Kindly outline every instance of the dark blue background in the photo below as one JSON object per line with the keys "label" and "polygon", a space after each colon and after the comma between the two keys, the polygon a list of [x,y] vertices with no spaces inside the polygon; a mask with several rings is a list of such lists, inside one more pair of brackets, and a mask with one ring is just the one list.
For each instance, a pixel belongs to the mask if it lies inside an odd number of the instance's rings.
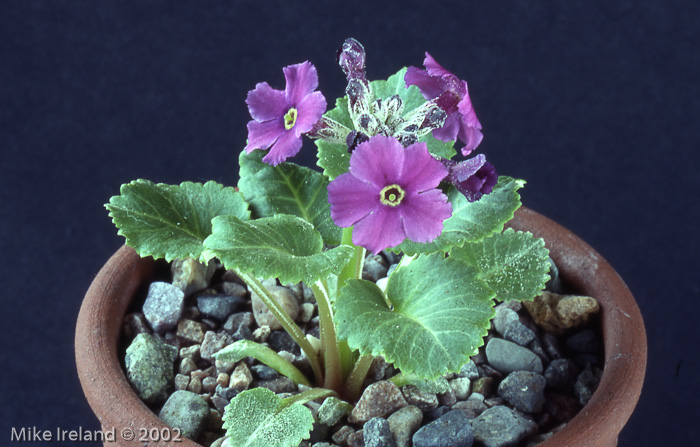
{"label": "dark blue background", "polygon": [[[692,445],[698,436],[698,265],[698,163],[700,107],[700,3],[693,1],[582,1],[552,2],[378,1],[327,2],[201,1],[2,1],[0,3],[0,226],[1,344],[0,443],[9,443],[10,427],[95,429],[99,427],[82,394],[73,360],[74,325],[83,295],[100,266],[122,243],[102,206],[122,183],[138,178],[171,183],[212,179],[231,185],[236,183],[238,153],[245,144],[248,115],[244,100],[248,90],[261,80],[283,89],[282,66],[309,60],[318,67],[321,89],[329,100],[342,94],[345,80],[335,61],[335,53],[345,37],[354,36],[366,46],[369,79],[385,78],[404,65],[422,65],[424,50],[469,83],[472,100],[486,135],[480,148],[501,173],[528,180],[522,202],[561,223],[593,245],[620,273],[635,295],[644,316],[649,340],[649,367],[641,401],[621,436],[619,446]],[[310,150],[304,160],[313,164]]]}

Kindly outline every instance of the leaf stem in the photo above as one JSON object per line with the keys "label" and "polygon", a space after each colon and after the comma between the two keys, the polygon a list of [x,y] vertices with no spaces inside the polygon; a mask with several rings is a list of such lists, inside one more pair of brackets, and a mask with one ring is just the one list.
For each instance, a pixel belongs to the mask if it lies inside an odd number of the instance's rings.
{"label": "leaf stem", "polygon": [[303,332],[294,322],[291,318],[281,307],[277,301],[260,281],[252,275],[247,273],[243,273],[237,269],[234,269],[236,273],[250,288],[254,292],[258,295],[274,316],[300,347],[308,358],[317,383],[322,383],[323,378],[323,374],[317,354]]}
{"label": "leaf stem", "polygon": [[215,358],[237,362],[246,357],[252,357],[290,379],[296,384],[302,384],[311,388],[312,385],[308,378],[297,368],[273,350],[268,347],[249,340],[239,340],[214,354]]}
{"label": "leaf stem", "polygon": [[284,408],[295,403],[299,403],[303,404],[309,401],[323,398],[331,396],[337,396],[337,392],[323,388],[314,388],[305,391],[301,393],[282,399],[279,408],[280,409]]}
{"label": "leaf stem", "polygon": [[333,390],[340,390],[342,383],[342,377],[340,353],[338,348],[337,339],[332,310],[327,288],[324,285],[322,281],[317,281],[310,285],[318,304],[321,347],[321,351],[324,357],[325,371],[324,387]]}
{"label": "leaf stem", "polygon": [[360,356],[346,382],[346,389],[347,397],[352,401],[359,399],[364,381],[374,358],[374,357],[370,355]]}

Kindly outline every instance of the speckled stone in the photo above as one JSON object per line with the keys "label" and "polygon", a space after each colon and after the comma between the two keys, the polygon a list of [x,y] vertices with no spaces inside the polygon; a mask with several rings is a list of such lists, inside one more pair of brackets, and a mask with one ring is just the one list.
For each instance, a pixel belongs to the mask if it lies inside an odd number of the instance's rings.
{"label": "speckled stone", "polygon": [[510,373],[499,385],[497,394],[518,410],[528,413],[535,413],[540,412],[545,402],[544,391],[546,381],[543,375],[537,373],[526,371],[517,371]]}
{"label": "speckled stone", "polygon": [[176,326],[183,312],[185,295],[181,289],[165,282],[154,282],[150,284],[147,296],[143,306],[143,312],[146,319],[154,331],[162,334]]}
{"label": "speckled stone", "polygon": [[394,412],[387,420],[391,431],[396,442],[397,447],[410,447],[414,433],[419,429],[423,418],[423,412],[415,406],[410,405]]}
{"label": "speckled stone", "polygon": [[177,349],[161,342],[151,335],[147,334],[139,334],[131,343],[126,352],[125,363],[128,379],[141,399],[150,404],[160,404],[166,400],[174,382],[174,363],[177,356]]}
{"label": "speckled stone", "polygon": [[472,425],[475,439],[482,447],[507,447],[516,446],[518,442],[537,432],[537,424],[521,416],[511,409],[501,405],[497,405],[484,411],[484,412],[472,421]]}
{"label": "speckled stone", "polygon": [[493,338],[488,343],[486,347],[486,355],[490,365],[499,371],[505,373],[509,373],[515,371],[531,371],[541,373],[543,372],[543,366],[539,357],[528,349],[509,341],[497,338]]}
{"label": "speckled stone", "polygon": [[452,410],[447,413],[438,419],[424,426],[415,433],[413,437],[413,447],[471,447],[474,440],[471,423],[463,412],[459,410]]}
{"label": "speckled stone", "polygon": [[387,381],[379,381],[368,386],[364,391],[361,397],[352,411],[349,420],[352,423],[363,423],[374,417],[386,417],[395,411],[408,405],[408,404],[401,391],[393,382]]}
{"label": "speckled stone", "polygon": [[169,426],[180,429],[184,437],[195,439],[206,425],[210,414],[209,405],[203,398],[196,394],[186,391],[175,391],[168,399],[159,414],[159,418]]}
{"label": "speckled stone", "polygon": [[[290,316],[292,320],[296,320],[299,313],[299,302],[291,291],[284,287],[272,285],[267,288],[270,293],[286,313]],[[269,326],[271,330],[278,330],[282,329],[282,325],[277,320],[260,298],[256,293],[251,293],[251,298],[254,317],[259,326]]]}
{"label": "speckled stone", "polygon": [[366,447],[396,447],[396,443],[391,432],[389,424],[387,420],[379,417],[375,417],[367,421],[363,426],[363,439]]}

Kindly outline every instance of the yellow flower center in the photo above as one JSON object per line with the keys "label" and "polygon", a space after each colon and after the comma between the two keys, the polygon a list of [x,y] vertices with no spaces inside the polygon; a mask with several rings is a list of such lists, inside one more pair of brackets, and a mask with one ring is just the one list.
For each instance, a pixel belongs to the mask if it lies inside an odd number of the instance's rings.
{"label": "yellow flower center", "polygon": [[284,116],[284,125],[286,130],[289,130],[293,128],[296,122],[297,118],[297,109],[292,107],[289,110]]}
{"label": "yellow flower center", "polygon": [[405,192],[400,186],[396,184],[392,184],[385,187],[380,191],[380,200],[382,204],[393,207],[397,206],[401,203],[405,196]]}

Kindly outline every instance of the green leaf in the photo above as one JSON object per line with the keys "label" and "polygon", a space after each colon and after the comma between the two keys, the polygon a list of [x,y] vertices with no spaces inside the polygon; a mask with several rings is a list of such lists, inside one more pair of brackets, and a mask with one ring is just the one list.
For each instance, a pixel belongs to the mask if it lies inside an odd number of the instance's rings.
{"label": "green leaf", "polygon": [[406,240],[393,250],[398,251],[411,255],[418,253],[446,252],[455,246],[460,246],[467,242],[478,241],[494,233],[501,232],[506,222],[513,218],[514,212],[521,206],[520,197],[517,190],[523,186],[525,182],[521,180],[515,180],[509,177],[500,176],[497,184],[490,193],[485,195],[479,200],[475,202],[470,202],[456,189],[450,188],[447,194],[453,209],[452,216],[444,221],[442,234],[431,243],[423,244]]}
{"label": "green leaf", "polygon": [[403,112],[404,116],[408,112],[419,107],[426,102],[418,87],[414,85],[406,87],[404,79],[407,69],[405,66],[386,80],[379,80],[370,82],[370,87],[374,94],[376,99],[385,99],[396,94],[403,100]]}
{"label": "green leaf", "polygon": [[433,156],[445,158],[450,159],[455,156],[457,152],[454,147],[454,141],[448,142],[443,142],[433,137],[432,132],[425,135],[419,139],[419,142],[425,142],[427,146],[428,150]]}
{"label": "green leaf", "polygon": [[279,214],[286,214],[298,216],[311,223],[321,234],[325,243],[331,245],[340,245],[342,230],[333,223],[330,214],[330,208],[327,198],[327,190],[328,180],[320,173],[292,163],[282,163],[276,166],[272,166],[262,162],[263,151],[253,151],[250,155],[242,151],[239,159],[240,171],[239,189],[249,203],[255,217],[269,217]]}
{"label": "green leaf", "polygon": [[259,277],[272,278],[277,277],[283,284],[303,281],[308,284],[324,278],[341,270],[350,259],[353,253],[353,248],[343,245],[323,252],[323,239],[310,223],[299,217],[288,215],[275,216],[248,221],[244,221],[232,216],[223,216],[213,219],[213,233],[204,242],[206,249],[204,255],[210,258],[217,256],[227,269],[236,269],[243,273],[253,273]]}
{"label": "green leaf", "polygon": [[179,185],[155,184],[147,180],[136,180],[130,183],[122,185],[119,196],[113,196],[105,207],[110,211],[109,215],[119,230],[118,234],[126,237],[126,244],[132,247],[143,257],[165,258],[169,263],[172,259],[189,257],[199,258],[203,250],[203,242],[212,232],[211,221],[215,216],[232,215],[244,220],[250,217],[247,204],[240,193],[230,187],[225,187],[212,181],[205,184],[186,182]]}
{"label": "green leaf", "polygon": [[310,409],[304,406],[300,400],[292,403],[286,402],[270,390],[263,388],[256,388],[239,393],[226,407],[223,417],[228,445],[239,447],[296,447],[304,439],[308,439],[314,420]]}
{"label": "green leaf", "polygon": [[478,270],[480,278],[484,279],[491,289],[496,292],[496,298],[501,301],[520,300],[530,300],[540,294],[549,278],[549,251],[545,248],[544,241],[540,238],[535,238],[530,232],[517,232],[510,228],[501,233],[497,233],[479,242],[468,243],[461,247],[454,248],[450,253],[450,257],[463,261]]}
{"label": "green leaf", "polygon": [[337,298],[335,319],[339,337],[347,340],[349,346],[364,355],[383,356],[387,362],[393,363],[405,374],[434,379],[449,372],[456,372],[482,344],[494,313],[493,293],[484,282],[477,277],[477,271],[460,261],[444,257],[438,253],[417,258],[407,265],[399,267],[389,278],[387,289],[387,300],[381,290],[372,282],[361,280],[349,280]]}
{"label": "green leaf", "polygon": [[302,374],[296,367],[282,357],[275,351],[267,347],[249,340],[239,340],[225,347],[214,354],[215,359],[230,362],[237,362],[247,357],[252,357],[264,364],[272,368],[281,374],[291,379],[294,383],[308,386],[312,386],[307,377]]}
{"label": "green leaf", "polygon": [[[348,171],[349,167],[350,154],[346,145],[332,143],[317,139],[315,143],[318,149],[318,158],[317,165],[323,169],[323,174],[331,180]],[[354,129],[354,125],[348,111],[348,100],[346,97],[336,99],[336,107],[323,115],[344,125],[350,129]]]}

